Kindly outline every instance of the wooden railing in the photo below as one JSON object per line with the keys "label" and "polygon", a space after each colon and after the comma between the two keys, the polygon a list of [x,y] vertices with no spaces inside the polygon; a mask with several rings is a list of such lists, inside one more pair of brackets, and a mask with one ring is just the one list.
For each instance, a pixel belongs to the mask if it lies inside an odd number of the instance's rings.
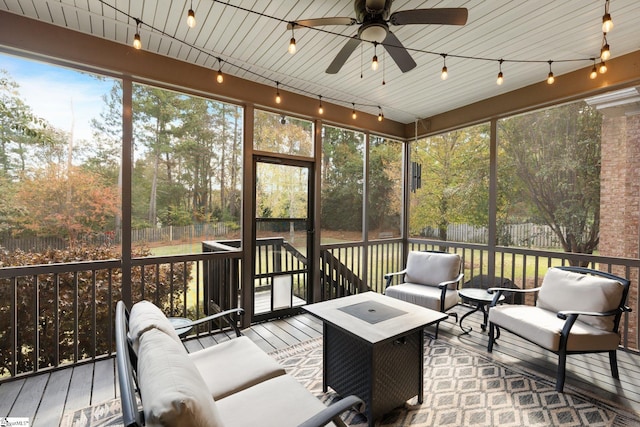
{"label": "wooden railing", "polygon": [[[111,356],[114,350],[113,335],[113,315],[115,304],[122,296],[122,260],[111,260],[0,268],[0,381],[52,369]],[[162,307],[167,315],[195,318],[210,313],[210,301],[215,301],[224,309],[238,306],[242,251],[233,245],[217,242],[218,248],[198,254],[133,259],[131,263],[131,283],[130,296],[133,303],[146,298]],[[640,260],[496,246],[493,252],[485,245],[410,238],[406,246],[407,250],[425,250],[442,249],[460,254],[464,264],[465,281],[494,272],[495,276],[508,279],[518,287],[529,288],[539,286],[547,268],[556,265],[578,264],[607,271],[630,279],[633,285],[629,302],[633,312],[623,316],[621,327],[624,349],[638,349],[638,278],[640,274]],[[402,270],[404,266],[405,246],[400,239],[322,245],[320,257],[322,299],[331,299],[368,290],[384,292],[384,273]],[[275,241],[263,241],[265,247],[272,245],[269,257],[263,260],[270,270],[257,272],[266,277],[279,269],[272,252],[290,254],[279,258],[281,262],[304,263],[303,254],[291,250],[282,239]],[[194,332],[203,333],[209,331],[203,329]],[[294,270],[298,264],[290,264]]]}

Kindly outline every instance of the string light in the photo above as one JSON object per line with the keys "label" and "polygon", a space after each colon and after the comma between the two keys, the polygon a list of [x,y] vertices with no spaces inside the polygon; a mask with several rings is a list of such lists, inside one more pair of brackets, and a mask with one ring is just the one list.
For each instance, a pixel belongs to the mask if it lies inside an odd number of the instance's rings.
{"label": "string light", "polygon": [[353,108],[352,111],[352,119],[355,120],[357,119],[357,116],[355,108],[355,103],[352,103]]}
{"label": "string light", "polygon": [[193,2],[191,2],[191,6],[189,10],[188,11],[187,20],[187,24],[189,28],[194,28],[196,25],[195,13],[193,9]]}
{"label": "string light", "polygon": [[[609,0],[605,0],[605,13],[603,17],[603,45],[601,51],[601,56],[608,58],[610,57],[610,48],[607,42],[606,37],[607,33],[613,28],[613,24],[609,10]],[[598,77],[594,74],[594,70],[603,75],[607,71],[606,60],[602,59],[598,64],[595,58],[574,58],[572,59],[558,59],[554,62],[584,61],[589,60],[593,61],[593,66],[589,75],[591,79]],[[123,14],[136,22],[136,32],[134,36],[133,46],[137,49],[142,49],[140,33],[141,26],[144,22],[113,6],[109,6],[115,10]],[[161,34],[195,49],[204,54],[211,56],[211,53],[178,38],[165,33],[152,26],[145,24],[150,27],[152,31],[156,30]],[[439,53],[443,58],[443,71],[449,72],[446,68],[446,55],[472,60],[491,61],[497,61],[495,59]],[[295,53],[297,49],[294,34],[294,30],[295,22],[291,22],[292,37],[289,49],[291,53]],[[555,78],[552,71],[552,60],[549,60],[549,72],[547,80],[548,84],[555,83]],[[499,63],[499,71],[496,83],[499,84],[503,83],[504,78],[501,66],[504,60],[500,58]],[[249,73],[254,74],[259,77],[265,77],[239,65],[231,64],[230,65]],[[281,104],[281,97],[279,93],[279,82],[274,82],[276,85],[276,103]],[[378,43],[374,42],[374,61],[372,61],[372,68],[376,68],[377,62],[376,48]],[[538,60],[507,60],[513,62],[543,62]],[[223,78],[220,66],[216,79],[220,82]],[[382,121],[384,116],[380,107],[378,105],[379,111],[378,120]],[[353,107],[352,116],[355,120],[356,116],[355,110],[355,103],[351,103]],[[363,45],[361,45],[361,78],[363,77],[362,72],[362,51]],[[423,53],[435,55],[435,52],[421,51]],[[193,14],[189,13],[187,19],[192,15],[195,22],[195,11]],[[263,15],[269,18],[278,19],[274,17]],[[237,7],[230,4],[226,4],[231,7]],[[251,13],[258,13],[253,11],[247,10]],[[385,84],[383,75],[383,85]],[[192,7],[188,10],[193,11]]]}
{"label": "string light", "polygon": [[607,71],[607,67],[605,62],[603,61],[602,60],[599,66],[598,70],[600,74],[605,74]]}
{"label": "string light", "polygon": [[371,69],[374,71],[376,71],[377,70],[379,65],[378,63],[378,59],[376,54],[377,44],[379,43],[375,42],[374,43],[374,54],[371,65]]}
{"label": "string light", "polygon": [[219,66],[219,70],[218,70],[216,79],[219,84],[223,83],[224,79],[221,69],[222,64],[222,60],[220,58],[216,58],[218,59]]}
{"label": "string light", "polygon": [[593,67],[591,71],[589,76],[592,80],[596,78],[598,74],[598,71],[596,65],[596,61],[594,57],[593,62]]}
{"label": "string light", "polygon": [[139,30],[141,23],[140,19],[136,19],[136,32],[134,36],[133,45],[134,48],[140,50],[142,47],[141,39],[140,37]]}
{"label": "string light", "polygon": [[441,72],[441,80],[446,80],[448,77],[448,70],[446,66],[446,54],[441,54],[441,55],[443,58],[443,66]]}
{"label": "string light", "polygon": [[613,22],[611,16],[609,12],[609,0],[605,0],[605,14],[603,15],[602,24],[602,30],[605,34],[606,33],[610,32],[613,28],[614,27]]}
{"label": "string light", "polygon": [[499,71],[496,82],[498,86],[499,85],[502,85],[504,80],[502,69],[501,67],[503,62],[503,59],[500,59],[499,62]]}
{"label": "string light", "polygon": [[382,110],[380,106],[378,106],[379,112],[378,117],[378,121],[381,122],[384,120],[384,116]]}
{"label": "string light", "polygon": [[324,112],[324,111],[322,103],[322,96],[319,95],[319,105],[318,112],[321,116]]}
{"label": "string light", "polygon": [[551,85],[551,83],[552,85],[555,81],[554,75],[551,69],[551,65],[553,61],[550,60],[548,61],[549,65],[549,73],[547,79],[547,83]]}
{"label": "string light", "polygon": [[276,93],[275,102],[278,104],[282,103],[281,102],[281,97],[279,91],[279,82],[276,82]]}
{"label": "string light", "polygon": [[601,49],[601,52],[600,57],[602,61],[605,61],[609,59],[611,55],[610,52],[610,48],[608,42],[607,43],[606,33],[603,33],[603,45]]}
{"label": "string light", "polygon": [[294,32],[295,22],[291,22],[291,26],[292,36],[290,40],[290,45],[289,43],[288,51],[291,55],[295,54],[297,50],[295,37],[294,36]]}

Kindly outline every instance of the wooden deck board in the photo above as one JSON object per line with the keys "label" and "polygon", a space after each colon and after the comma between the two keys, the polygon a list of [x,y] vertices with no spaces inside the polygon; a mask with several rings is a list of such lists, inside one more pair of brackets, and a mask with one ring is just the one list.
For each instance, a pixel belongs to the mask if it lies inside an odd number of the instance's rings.
{"label": "wooden deck board", "polygon": [[[110,399],[118,395],[114,359],[107,359],[96,362],[0,384],[0,416],[30,417],[34,427],[46,427],[59,424],[64,412],[75,410]],[[621,380],[611,379],[607,354],[572,355],[567,358],[567,386],[581,388],[605,399],[615,402],[632,411],[640,413],[640,355],[632,352],[618,351],[618,358]],[[557,356],[507,332],[502,334],[492,354],[486,352],[488,336],[480,330],[480,315],[476,313],[465,320],[465,326],[473,326],[473,331],[465,336],[451,317],[440,324],[440,334],[454,345],[458,343],[471,350],[508,365],[534,371],[555,379]],[[298,316],[257,324],[243,331],[245,335],[258,344],[264,351],[269,352],[322,336],[322,322],[307,313]],[[185,340],[185,346],[190,352],[230,339],[230,333],[212,335],[203,335]],[[461,315],[468,311],[469,307],[459,307],[455,310]]]}

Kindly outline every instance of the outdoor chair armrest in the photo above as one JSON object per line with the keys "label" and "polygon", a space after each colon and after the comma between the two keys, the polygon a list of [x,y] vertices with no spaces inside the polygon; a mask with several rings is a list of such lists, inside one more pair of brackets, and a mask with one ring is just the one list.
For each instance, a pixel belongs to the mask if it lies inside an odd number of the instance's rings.
{"label": "outdoor chair armrest", "polygon": [[391,285],[391,281],[393,277],[398,275],[405,274],[407,271],[407,269],[406,269],[399,271],[385,274],[384,277],[386,280],[386,284],[385,289],[389,287]]}
{"label": "outdoor chair armrest", "polygon": [[345,425],[339,417],[339,415],[353,407],[356,410],[361,411],[364,406],[364,403],[361,399],[354,395],[350,395],[338,401],[333,403],[322,411],[308,419],[299,425],[299,427],[320,427],[324,426],[331,421],[333,421],[338,425]]}
{"label": "outdoor chair armrest", "polygon": [[597,316],[602,317],[615,315],[622,311],[627,311],[620,308],[616,308],[616,309],[605,312],[594,312],[578,311],[574,311],[564,310],[557,313],[557,317],[561,319],[566,320],[570,316],[574,315],[577,316],[582,315],[593,316]]}
{"label": "outdoor chair armrest", "polygon": [[500,298],[504,292],[523,293],[527,293],[538,292],[541,288],[539,287],[528,289],[511,288],[495,287],[491,287],[487,289],[487,293],[491,294],[495,293],[494,297],[492,301],[488,307],[495,307],[497,304]]}
{"label": "outdoor chair armrest", "polygon": [[228,315],[234,314],[241,315],[245,312],[243,308],[237,307],[239,308],[231,309],[215,313],[212,315],[208,316],[192,321],[190,325],[193,327],[219,318],[223,318],[234,330],[238,337],[242,335],[242,334],[237,325],[235,321],[234,323]]}
{"label": "outdoor chair armrest", "polygon": [[453,284],[459,282],[463,279],[464,275],[464,273],[460,273],[455,279],[447,281],[442,282],[438,284],[438,288],[442,289],[448,287],[448,285]]}

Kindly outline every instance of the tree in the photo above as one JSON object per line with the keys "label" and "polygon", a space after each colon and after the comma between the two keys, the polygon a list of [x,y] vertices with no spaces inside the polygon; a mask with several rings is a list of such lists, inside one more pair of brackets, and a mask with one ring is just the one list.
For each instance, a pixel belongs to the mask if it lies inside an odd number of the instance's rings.
{"label": "tree", "polygon": [[368,203],[369,230],[378,230],[391,229],[399,231],[402,196],[401,190],[402,186],[402,143],[374,136],[370,141]]}
{"label": "tree", "polygon": [[118,191],[111,185],[104,183],[100,176],[77,167],[73,167],[68,171],[51,164],[48,169],[37,171],[35,177],[24,179],[16,195],[16,204],[21,207],[24,213],[21,219],[22,225],[27,229],[41,236],[56,236],[68,239],[70,246],[74,246],[81,236],[105,230],[107,225],[113,226],[114,219],[119,210]]}
{"label": "tree", "polygon": [[447,229],[450,223],[462,222],[485,225],[488,212],[488,188],[489,154],[488,133],[486,125],[482,125],[450,132],[420,140],[413,144],[411,161],[422,165],[422,186],[411,199],[410,220],[410,227],[412,234],[419,234],[426,228],[430,227],[436,230],[438,238],[444,241],[448,240]]}
{"label": "tree", "polygon": [[591,253],[596,249],[599,237],[600,195],[600,129],[602,120],[599,112],[584,102],[578,102],[533,113],[510,118],[500,121],[500,145],[504,147],[514,177],[520,180],[529,200],[529,213],[536,220],[548,225],[559,239],[566,252]]}

